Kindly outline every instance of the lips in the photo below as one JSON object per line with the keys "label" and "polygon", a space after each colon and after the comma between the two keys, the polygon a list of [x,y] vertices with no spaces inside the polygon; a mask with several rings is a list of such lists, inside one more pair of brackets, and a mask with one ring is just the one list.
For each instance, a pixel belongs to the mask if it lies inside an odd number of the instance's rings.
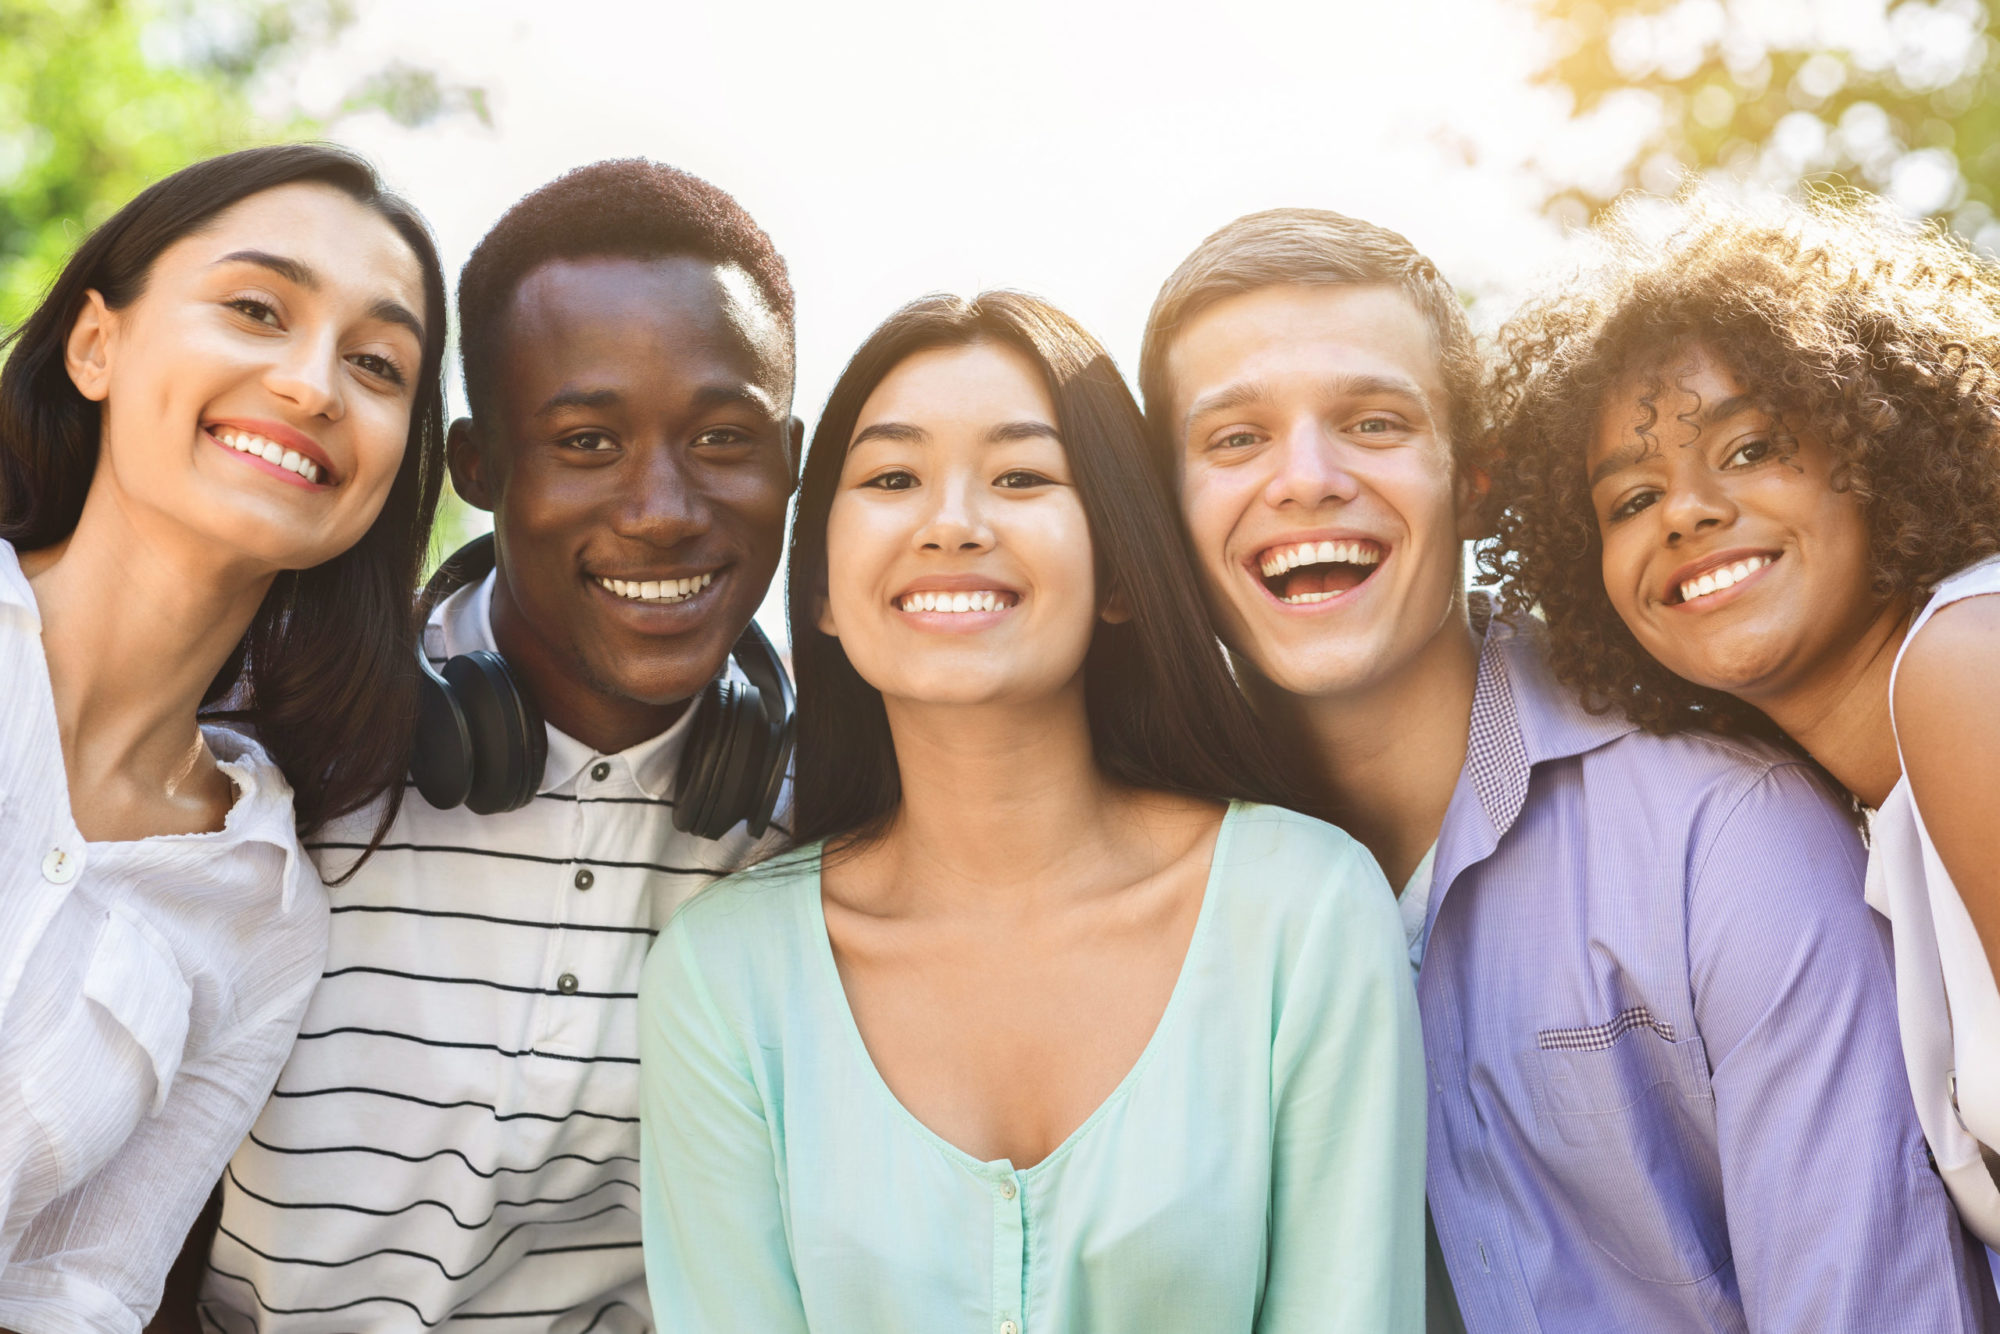
{"label": "lips", "polygon": [[263,420],[229,420],[204,423],[204,430],[218,445],[247,458],[260,461],[295,477],[312,487],[333,487],[340,480],[325,450],[311,438],[281,423]]}
{"label": "lips", "polygon": [[1753,578],[1778,560],[1781,553],[1769,550],[1738,549],[1715,554],[1682,566],[1671,575],[1662,601],[1671,606],[1699,606],[1707,600]]}
{"label": "lips", "polygon": [[1386,545],[1372,538],[1349,536],[1301,536],[1265,547],[1253,559],[1253,572],[1273,598],[1287,606],[1304,607],[1332,601],[1363,585],[1377,570],[1388,554]]}

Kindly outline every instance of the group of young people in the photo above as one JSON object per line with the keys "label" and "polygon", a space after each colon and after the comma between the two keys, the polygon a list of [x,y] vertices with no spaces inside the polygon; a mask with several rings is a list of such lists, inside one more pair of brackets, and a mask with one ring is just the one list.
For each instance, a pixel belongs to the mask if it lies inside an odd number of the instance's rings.
{"label": "group of young people", "polygon": [[[773,242],[727,193],[642,160],[586,165],[517,202],[473,251],[456,289],[468,415],[446,425],[446,282],[422,219],[342,149],[286,144],[203,161],[151,187],[81,243],[0,374],[0,1328],[16,1331],[1079,1332],[2000,1330],[1990,1247],[2000,1236],[2000,719],[1983,690],[2000,638],[2000,270],[1947,239],[1852,206],[1684,202],[1666,235],[1616,217],[1579,270],[1479,346],[1451,285],[1401,235],[1324,210],[1275,209],[1225,225],[1168,276],[1148,319],[1135,398],[1102,346],[1048,302],[1010,291],[917,300],[886,318],[848,362],[806,443],[793,407],[794,291]],[[494,526],[417,587],[444,478]],[[751,620],[785,552],[788,513],[791,682]],[[1469,542],[1492,591],[1467,592]]]}

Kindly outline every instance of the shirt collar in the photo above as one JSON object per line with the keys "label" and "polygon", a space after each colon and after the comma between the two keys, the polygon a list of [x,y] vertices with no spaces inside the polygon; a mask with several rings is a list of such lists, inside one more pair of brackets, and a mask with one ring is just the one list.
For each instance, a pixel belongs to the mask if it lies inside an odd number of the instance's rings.
{"label": "shirt collar", "polygon": [[[693,723],[695,709],[692,704],[670,728],[617,754],[602,756],[580,741],[545,723],[549,748],[539,793],[569,792],[582,784],[586,773],[591,773],[593,783],[629,786],[647,797],[666,800],[672,793],[680,756]],[[453,593],[433,610],[425,630],[425,651],[435,662],[474,650],[499,651],[492,632],[491,607],[496,574],[490,571],[484,578]],[[600,762],[609,766],[602,781],[592,772]],[[733,659],[728,671],[737,672]]]}
{"label": "shirt collar", "polygon": [[223,835],[235,841],[265,842],[282,850],[285,856],[280,911],[291,911],[300,879],[300,845],[297,833],[292,790],[282,772],[257,741],[244,734],[220,725],[202,724],[201,731],[220,768],[233,782],[237,794],[226,816]]}
{"label": "shirt collar", "polygon": [[0,540],[0,614],[19,619],[24,630],[39,635],[41,628],[38,606],[27,578],[20,566],[16,550],[10,542]]}
{"label": "shirt collar", "polygon": [[1547,662],[1546,627],[1531,617],[1495,616],[1482,595],[1477,612],[1488,622],[1481,653],[1464,771],[1496,835],[1503,835],[1517,819],[1524,802],[1533,765],[1580,755],[1638,729],[1616,708],[1595,714],[1585,707],[1575,690],[1557,680]]}

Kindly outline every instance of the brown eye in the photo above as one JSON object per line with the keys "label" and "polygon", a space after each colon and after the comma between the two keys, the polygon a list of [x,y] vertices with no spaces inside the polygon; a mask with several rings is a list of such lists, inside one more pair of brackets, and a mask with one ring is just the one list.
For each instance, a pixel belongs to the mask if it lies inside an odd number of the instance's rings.
{"label": "brown eye", "polygon": [[912,489],[918,484],[915,475],[905,470],[897,470],[881,474],[867,480],[861,485],[887,491],[902,491]]}

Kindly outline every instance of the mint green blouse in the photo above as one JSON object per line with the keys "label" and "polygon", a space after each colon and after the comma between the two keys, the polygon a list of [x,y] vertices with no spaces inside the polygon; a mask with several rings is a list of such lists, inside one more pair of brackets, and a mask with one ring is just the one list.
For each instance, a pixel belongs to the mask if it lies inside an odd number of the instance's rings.
{"label": "mint green blouse", "polygon": [[[646,1268],[657,1328],[677,1334],[1239,1334],[1423,1329],[1425,1093],[1417,1018],[1396,902],[1372,858],[1339,829],[1285,810],[1238,804],[1227,812],[1183,968],[1157,1027],[1137,1062],[1103,1104],[1043,1161],[1024,1169],[967,1155],[926,1128],[897,1101],[872,1064],[847,1003],[824,925],[816,844],[713,886],[677,913],[649,956],[641,992],[642,1200]],[[994,940],[990,967],[1007,967],[1007,941]]]}

